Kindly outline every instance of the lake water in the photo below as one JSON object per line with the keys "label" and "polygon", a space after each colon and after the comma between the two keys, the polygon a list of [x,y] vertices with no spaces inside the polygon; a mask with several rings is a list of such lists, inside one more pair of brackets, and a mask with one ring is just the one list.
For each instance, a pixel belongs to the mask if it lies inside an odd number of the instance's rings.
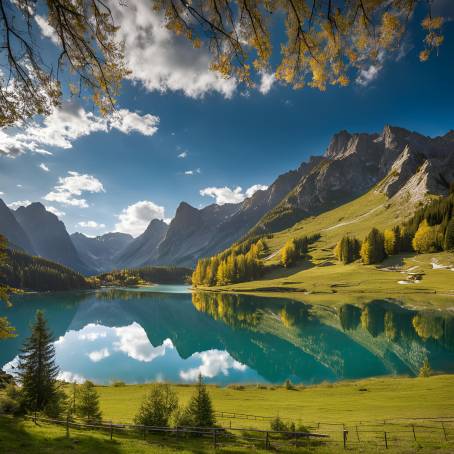
{"label": "lake water", "polygon": [[18,337],[0,342],[0,368],[11,371],[22,343],[29,334],[29,326],[38,308],[43,310],[55,337],[56,357],[63,379],[82,382],[85,378],[104,385],[118,379],[128,383],[141,383],[159,380],[192,383],[200,372],[209,383],[281,383],[288,379],[295,383],[315,383],[393,374],[416,375],[426,356],[435,371],[454,373],[454,315],[438,311],[417,311],[406,309],[396,302],[374,300],[359,306],[344,304],[337,307],[311,305],[286,299],[201,293],[190,293],[184,286],[158,286],[147,289],[104,289],[99,291],[25,295],[13,297],[13,308],[0,307],[0,316],[7,315],[18,333]]}

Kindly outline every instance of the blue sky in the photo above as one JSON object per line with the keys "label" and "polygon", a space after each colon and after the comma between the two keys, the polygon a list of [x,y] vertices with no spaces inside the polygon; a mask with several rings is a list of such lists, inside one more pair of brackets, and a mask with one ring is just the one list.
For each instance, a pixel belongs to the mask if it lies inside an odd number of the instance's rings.
{"label": "blue sky", "polygon": [[[47,136],[37,152],[27,145],[19,152],[0,155],[0,196],[9,204],[20,201],[40,201],[58,212],[70,232],[79,231],[94,235],[117,229],[138,235],[152,216],[171,218],[182,199],[198,208],[214,202],[216,197],[199,194],[204,188],[243,188],[234,194],[213,190],[204,192],[218,195],[218,201],[238,199],[253,185],[270,185],[279,174],[296,167],[310,156],[323,153],[332,135],[342,129],[357,132],[381,131],[386,123],[401,126],[432,136],[443,134],[454,127],[454,27],[451,21],[445,28],[445,42],[438,55],[423,64],[418,59],[422,34],[416,26],[410,30],[410,41],[417,47],[405,46],[402,58],[389,57],[367,74],[371,78],[362,85],[354,82],[347,88],[329,87],[324,93],[308,87],[298,91],[274,82],[265,94],[257,88],[248,90],[229,81],[220,81],[206,69],[206,60],[203,55],[194,59],[187,57],[188,48],[182,43],[176,53],[166,52],[167,46],[141,57],[139,51],[130,54],[131,64],[137,64],[134,80],[124,82],[119,104],[125,111],[118,127],[80,114],[74,105],[66,106],[69,116],[53,118],[45,131],[25,131],[32,137]],[[76,129],[70,138],[66,137],[71,148],[58,147],[55,128],[66,119]],[[6,131],[11,141],[24,131]],[[163,62],[162,74],[150,63]],[[127,26],[138,18],[129,16]],[[161,41],[169,44],[167,34]],[[87,134],[87,123],[93,129]]]}

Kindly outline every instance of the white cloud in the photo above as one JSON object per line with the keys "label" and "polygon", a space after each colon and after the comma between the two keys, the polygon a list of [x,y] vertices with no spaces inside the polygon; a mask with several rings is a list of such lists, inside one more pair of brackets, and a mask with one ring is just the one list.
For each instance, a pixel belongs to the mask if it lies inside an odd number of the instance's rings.
{"label": "white cloud", "polygon": [[200,190],[200,195],[205,196],[209,196],[215,198],[217,204],[221,205],[228,203],[238,203],[242,202],[245,198],[250,197],[258,190],[266,190],[268,187],[264,185],[257,184],[250,187],[244,192],[240,186],[233,189],[226,186],[224,187],[208,187]]}
{"label": "white cloud", "polygon": [[167,349],[174,349],[173,345],[170,339],[165,340],[162,345],[155,347],[151,344],[144,329],[137,322],[133,322],[131,325],[124,327],[114,328],[115,334],[118,336],[119,340],[113,344],[116,350],[124,352],[130,357],[139,361],[146,362],[150,362],[157,358],[165,355]]}
{"label": "white cloud", "polygon": [[0,195],[4,195],[4,192],[0,191]]}
{"label": "white cloud", "polygon": [[135,203],[122,210],[122,212],[117,216],[119,221],[115,226],[115,230],[119,232],[128,233],[134,236],[140,235],[146,228],[152,219],[164,219],[164,207],[158,205],[153,202],[144,200]]}
{"label": "white cloud", "polygon": [[106,225],[102,223],[98,223],[95,221],[90,221],[82,221],[77,223],[77,226],[84,227],[82,228],[97,229],[103,229],[107,226]]}
{"label": "white cloud", "polygon": [[81,384],[85,382],[86,380],[82,375],[68,371],[60,371],[57,376],[57,380],[59,380],[68,383],[72,383]]}
{"label": "white cloud", "polygon": [[136,132],[150,137],[156,132],[159,121],[158,117],[148,114],[142,116],[126,109],[121,109],[107,117],[100,117],[91,112],[87,111],[75,101],[65,103],[60,107],[54,109],[50,115],[46,117],[40,122],[34,122],[21,129],[17,132],[13,131],[8,133],[0,130],[0,154],[13,158],[26,152],[31,152],[43,154],[53,154],[42,147],[57,147],[65,149],[72,149],[72,143],[79,138],[97,132],[108,132],[114,129],[126,134]]}
{"label": "white cloud", "polygon": [[16,187],[21,188],[24,186],[21,184],[16,184]]}
{"label": "white cloud", "polygon": [[377,59],[375,63],[370,65],[367,69],[362,69],[356,79],[356,83],[362,86],[367,86],[377,78],[380,72],[383,68],[385,59],[386,56],[384,52],[380,52]]}
{"label": "white cloud", "polygon": [[66,215],[66,213],[52,206],[46,206],[45,209],[58,217],[61,217]]}
{"label": "white cloud", "polygon": [[194,170],[188,170],[184,172],[186,176],[187,175],[191,175],[200,174],[202,169],[198,168]]}
{"label": "white cloud", "polygon": [[183,159],[187,157],[188,156],[188,152],[185,150],[186,151],[182,151],[179,155],[178,153],[178,158],[183,158]]}
{"label": "white cloud", "polygon": [[110,356],[110,353],[108,349],[106,348],[102,348],[102,349],[90,352],[87,355],[93,363],[94,362],[98,362]]}
{"label": "white cloud", "polygon": [[267,94],[271,89],[276,79],[274,73],[261,72],[261,78],[259,88],[260,93],[265,94]]}
{"label": "white cloud", "polygon": [[80,174],[74,171],[69,171],[67,177],[59,177],[58,183],[51,192],[44,196],[44,200],[61,203],[65,205],[74,206],[81,208],[86,208],[89,206],[87,202],[84,198],[80,198],[83,192],[96,193],[105,192],[103,185],[96,177],[86,174]]}
{"label": "white cloud", "polygon": [[200,353],[196,353],[191,357],[199,359],[203,362],[199,367],[189,369],[189,370],[180,372],[180,378],[186,381],[196,381],[200,373],[203,377],[212,378],[220,374],[227,376],[230,369],[241,371],[245,371],[247,367],[232,358],[227,351],[214,350],[210,350]]}
{"label": "white cloud", "polygon": [[53,28],[49,25],[48,21],[42,16],[38,15],[35,15],[35,20],[37,23],[41,31],[42,35],[50,39],[54,44],[59,45],[59,39]]}
{"label": "white cloud", "polygon": [[259,184],[255,184],[247,189],[245,194],[247,198],[251,197],[254,193],[260,190],[264,190],[263,191],[268,189],[268,186]]}
{"label": "white cloud", "polygon": [[40,163],[39,165],[39,169],[40,167],[43,171],[48,172],[50,171],[48,170],[50,170],[48,166],[47,167],[44,163]]}
{"label": "white cloud", "polygon": [[21,201],[17,201],[7,204],[7,205],[10,209],[15,210],[20,207],[25,207],[31,204],[32,202],[29,200],[23,200]]}
{"label": "white cloud", "polygon": [[119,2],[112,2],[110,6],[116,22],[120,27],[118,37],[125,42],[126,63],[131,71],[129,78],[140,83],[149,91],[182,91],[186,96],[198,98],[209,92],[218,92],[227,98],[231,97],[236,87],[236,81],[232,78],[226,79],[214,72],[209,70],[210,60],[209,53],[203,49],[194,49],[192,45],[187,39],[177,36],[163,25],[160,17],[150,6],[149,0],[137,0],[130,3],[127,8],[121,6]]}

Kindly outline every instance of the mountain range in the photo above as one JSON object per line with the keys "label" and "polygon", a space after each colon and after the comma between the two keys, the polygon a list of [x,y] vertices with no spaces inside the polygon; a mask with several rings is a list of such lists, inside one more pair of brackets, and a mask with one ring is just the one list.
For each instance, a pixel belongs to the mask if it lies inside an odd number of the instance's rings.
{"label": "mountain range", "polygon": [[374,189],[399,202],[410,213],[430,195],[447,195],[450,183],[454,181],[454,130],[443,136],[432,138],[398,127],[386,126],[381,133],[351,133],[344,131],[335,134],[323,155],[311,157],[297,168],[279,176],[266,190],[260,190],[240,203],[219,205],[214,204],[198,209],[182,201],[169,225],[158,219],[152,220],[143,234],[136,238],[116,231],[92,239],[80,233],[69,235],[63,223],[39,202],[12,211],[0,199],[0,232],[6,236],[12,246],[33,255],[39,255],[70,267],[85,274],[97,273],[117,268],[150,265],[168,265],[193,266],[198,258],[213,255],[244,237],[279,231],[291,226],[300,220],[342,205]]}

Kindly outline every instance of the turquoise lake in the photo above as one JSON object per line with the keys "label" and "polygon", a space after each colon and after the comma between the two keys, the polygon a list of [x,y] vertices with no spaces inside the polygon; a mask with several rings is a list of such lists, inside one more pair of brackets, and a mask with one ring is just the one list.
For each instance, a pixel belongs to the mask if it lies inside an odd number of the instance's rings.
{"label": "turquoise lake", "polygon": [[337,307],[305,304],[288,299],[204,293],[191,293],[184,286],[158,286],[145,289],[102,289],[98,291],[32,294],[13,297],[13,308],[0,307],[0,316],[7,315],[19,336],[1,342],[0,367],[13,373],[16,359],[37,309],[43,309],[55,339],[56,359],[61,371],[60,376],[66,380],[80,382],[87,379],[104,385],[118,379],[128,383],[163,381],[192,383],[201,372],[207,382],[223,385],[231,383],[281,383],[288,379],[295,383],[307,384],[384,375],[416,375],[425,358],[429,359],[432,369],[437,372],[454,372],[454,313],[411,310],[396,301],[373,300],[361,305],[341,304]]}

